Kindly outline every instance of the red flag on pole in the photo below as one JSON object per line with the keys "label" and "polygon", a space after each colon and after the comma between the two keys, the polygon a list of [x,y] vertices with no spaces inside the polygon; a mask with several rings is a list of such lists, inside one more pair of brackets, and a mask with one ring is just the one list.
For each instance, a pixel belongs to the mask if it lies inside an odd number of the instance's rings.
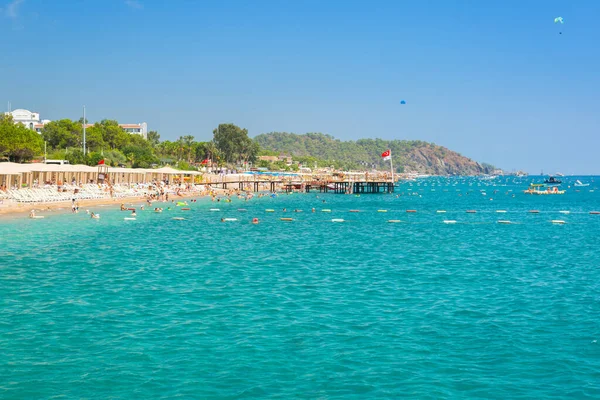
{"label": "red flag on pole", "polygon": [[105,163],[104,159],[100,159],[102,160],[98,161],[98,165],[104,165]]}
{"label": "red flag on pole", "polygon": [[391,158],[391,150],[387,149],[389,150],[384,151],[381,155],[384,161],[385,160],[390,160]]}

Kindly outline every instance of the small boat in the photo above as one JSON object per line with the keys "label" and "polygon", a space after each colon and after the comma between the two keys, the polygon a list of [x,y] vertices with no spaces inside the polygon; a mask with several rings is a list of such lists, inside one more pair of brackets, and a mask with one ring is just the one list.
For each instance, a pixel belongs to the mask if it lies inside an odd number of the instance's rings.
{"label": "small boat", "polygon": [[556,186],[549,187],[545,190],[542,189],[544,185],[542,184],[531,184],[528,189],[523,192],[526,194],[544,195],[557,194],[564,194],[566,190],[558,190],[558,187]]}
{"label": "small boat", "polygon": [[576,187],[585,187],[589,186],[589,183],[583,183],[579,180],[576,180],[575,184],[573,185]]}
{"label": "small boat", "polygon": [[562,181],[553,177],[554,176],[551,176],[543,182],[546,184],[551,185],[558,185],[562,184]]}

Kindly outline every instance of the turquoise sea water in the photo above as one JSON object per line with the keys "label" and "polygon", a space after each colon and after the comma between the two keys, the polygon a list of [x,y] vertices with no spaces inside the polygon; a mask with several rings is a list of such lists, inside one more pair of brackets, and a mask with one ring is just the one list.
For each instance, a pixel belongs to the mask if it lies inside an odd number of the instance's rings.
{"label": "turquoise sea water", "polygon": [[[591,187],[569,188],[563,196],[533,196],[522,194],[528,180],[429,179],[403,184],[394,195],[297,194],[217,204],[204,199],[190,205],[191,211],[140,212],[136,221],[123,221],[125,214],[107,207],[95,207],[103,219],[93,221],[86,215],[47,213],[46,220],[0,219],[0,398],[286,398],[356,399],[373,398],[514,398],[563,399],[600,398],[600,215],[588,214],[600,209],[599,178],[584,177]],[[565,220],[564,226],[550,223],[554,219]],[[257,226],[249,222],[254,216],[261,220]],[[515,224],[498,224],[497,220],[511,220]],[[345,219],[345,223],[331,223],[332,218]],[[220,223],[222,217],[240,221]],[[295,218],[293,222],[279,221],[283,217]]]}

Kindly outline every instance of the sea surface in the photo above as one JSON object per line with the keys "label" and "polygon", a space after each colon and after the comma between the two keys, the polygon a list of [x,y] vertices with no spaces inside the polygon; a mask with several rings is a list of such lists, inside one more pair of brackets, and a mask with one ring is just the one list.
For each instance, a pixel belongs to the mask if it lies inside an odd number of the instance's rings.
{"label": "sea surface", "polygon": [[[590,187],[573,187],[574,177],[563,178],[566,195],[534,196],[521,193],[535,177],[482,180],[474,178],[429,178],[401,184],[394,194],[356,195],[304,193],[214,203],[205,198],[190,204],[190,212],[174,206],[160,214],[139,209],[136,221],[124,221],[128,214],[111,207],[95,207],[102,219],[93,221],[87,214],[45,212],[46,219],[9,218],[0,220],[0,399],[189,399],[299,398],[316,399],[414,398],[419,399],[571,399],[600,398],[600,215],[589,214],[600,209],[600,177],[578,177]],[[238,218],[231,222],[221,222],[221,218]]]}

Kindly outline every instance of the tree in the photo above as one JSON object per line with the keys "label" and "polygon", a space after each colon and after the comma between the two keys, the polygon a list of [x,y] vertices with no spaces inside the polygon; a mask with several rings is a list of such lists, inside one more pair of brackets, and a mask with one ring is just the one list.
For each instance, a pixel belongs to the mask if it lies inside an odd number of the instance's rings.
{"label": "tree", "polygon": [[92,152],[87,155],[86,160],[86,164],[90,166],[97,166],[99,161],[105,159],[104,155],[101,154],[103,153],[97,152]]}
{"label": "tree", "polygon": [[190,135],[186,135],[181,138],[183,142],[185,148],[187,152],[188,156],[187,158],[188,162],[191,162],[191,154],[194,141],[194,136]]}
{"label": "tree", "polygon": [[248,131],[233,124],[221,124],[213,132],[213,141],[219,151],[223,154],[224,158],[227,163],[232,163],[240,161],[245,157],[246,150],[251,148],[250,144],[251,140],[248,136]]}
{"label": "tree", "polygon": [[86,149],[98,151],[98,150],[102,150],[105,145],[104,141],[101,127],[96,124],[86,130]]}
{"label": "tree", "polygon": [[81,149],[76,148],[76,149],[70,151],[65,155],[65,159],[72,165],[77,164],[86,164],[86,157]]}
{"label": "tree", "polygon": [[43,142],[41,136],[36,132],[31,130],[19,123],[15,124],[11,116],[0,115],[0,155],[8,156],[11,161],[18,162],[30,161],[36,154],[40,154]]}
{"label": "tree", "polygon": [[160,136],[158,132],[156,131],[151,131],[147,133],[147,139],[148,141],[152,147],[156,147],[159,144],[160,140]]}
{"label": "tree", "polygon": [[149,168],[153,163],[157,163],[159,162],[158,158],[154,155],[150,149],[142,147],[129,145],[123,148],[122,151],[131,163],[133,168]]}
{"label": "tree", "polygon": [[119,126],[117,121],[111,120],[103,120],[93,126],[97,127],[101,130],[104,143],[112,149],[119,148],[126,146],[129,142],[129,135]]}
{"label": "tree", "polygon": [[75,147],[82,147],[82,127],[79,123],[66,119],[49,122],[42,128],[42,137],[51,149]]}

